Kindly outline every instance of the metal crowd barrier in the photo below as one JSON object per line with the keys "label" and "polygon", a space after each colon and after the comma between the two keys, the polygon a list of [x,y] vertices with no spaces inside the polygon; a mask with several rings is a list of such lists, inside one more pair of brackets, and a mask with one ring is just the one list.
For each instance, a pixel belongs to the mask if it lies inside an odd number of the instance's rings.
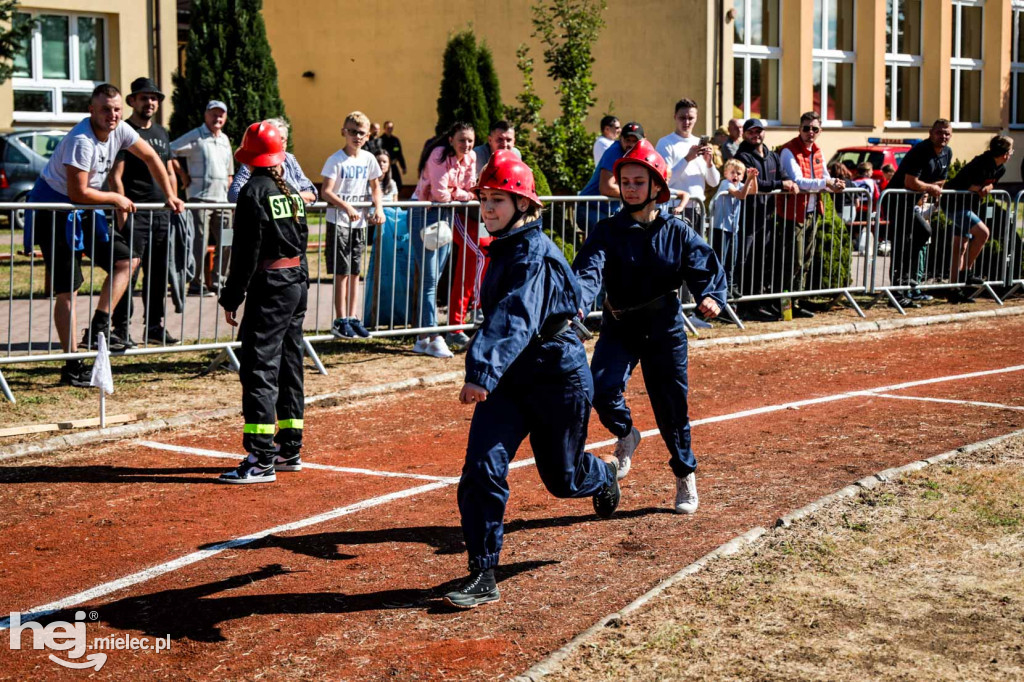
{"label": "metal crowd barrier", "polygon": [[[866,189],[850,188],[840,193],[752,195],[741,203],[739,214],[728,213],[725,202],[691,203],[686,214],[727,266],[729,285],[727,316],[742,326],[731,306],[810,296],[843,295],[861,316],[865,316],[852,294],[886,295],[901,313],[899,297],[911,289],[924,290],[955,285],[999,299],[992,286],[1006,286],[1008,296],[1023,287],[1019,230],[1024,190],[1012,200],[1005,192],[993,192],[980,217],[993,233],[974,270],[985,281],[969,285],[967,272],[952,273],[952,218],[970,208],[971,194],[946,192],[925,217],[932,237],[919,244],[921,196],[889,190],[875,203]],[[66,225],[56,225],[61,214],[45,213],[36,226],[36,245],[22,257],[20,234],[8,231],[8,272],[0,271],[0,320],[7,319],[7,333],[0,332],[0,369],[8,364],[95,357],[90,323],[97,308],[112,313],[108,334],[126,324],[136,345],[121,352],[125,355],[220,350],[210,369],[225,362],[237,369],[235,328],[225,324],[215,293],[229,266],[232,241],[246,236],[233,230],[234,204],[187,203],[200,237],[189,247],[176,236],[163,237],[170,210],[159,204],[139,204],[122,233],[139,262],[131,271],[128,294],[115,301],[103,284],[116,257],[114,243],[97,237],[99,207],[50,204],[0,203],[0,213],[27,209],[81,211],[83,284],[75,297],[75,321],[54,313],[59,274],[44,268],[39,242],[53,251],[57,238],[66,238]],[[383,226],[367,225],[365,249],[360,260],[362,284],[356,291],[352,315],[361,319],[374,336],[415,336],[471,329],[479,323],[479,288],[486,262],[482,248],[490,238],[479,224],[478,203],[385,202]],[[308,263],[311,282],[303,345],[319,373],[327,373],[312,344],[336,338],[330,332],[342,291],[336,254],[357,231],[327,227],[327,203],[306,206],[309,231]],[[543,228],[571,263],[596,222],[618,210],[618,203],[605,197],[544,197]],[[0,371],[0,389],[9,400],[15,400]],[[189,252],[197,262],[194,273],[185,272]],[[437,243],[444,224],[452,242]],[[129,281],[123,262],[117,281]],[[695,308],[684,289],[685,311]],[[589,314],[601,315],[600,299]],[[58,343],[62,331],[69,349]]]}

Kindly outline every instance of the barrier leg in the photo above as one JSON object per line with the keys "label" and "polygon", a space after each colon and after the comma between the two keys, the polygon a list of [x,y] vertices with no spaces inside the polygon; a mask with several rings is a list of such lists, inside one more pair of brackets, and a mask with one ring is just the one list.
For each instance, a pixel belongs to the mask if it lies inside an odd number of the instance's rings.
{"label": "barrier leg", "polygon": [[1018,290],[1021,290],[1023,286],[1021,282],[1017,282],[1007,291],[1003,298],[1004,300],[1009,298],[1018,292]]}
{"label": "barrier leg", "polygon": [[240,365],[236,356],[230,347],[225,347],[214,359],[203,373],[205,375],[210,373],[217,369],[226,362],[230,370],[236,372],[240,371]]}
{"label": "barrier leg", "polygon": [[1004,306],[1003,302],[992,288],[987,282],[982,285],[985,290],[999,306]]}
{"label": "barrier leg", "polygon": [[884,291],[889,300],[891,304],[900,314],[905,316],[907,314],[895,297],[890,289],[884,289]]}
{"label": "barrier leg", "polygon": [[309,356],[315,367],[320,374],[327,377],[328,373],[308,339],[303,338],[303,345],[307,356]]}
{"label": "barrier leg", "polygon": [[2,391],[5,398],[12,404],[16,403],[16,400],[7,383],[4,377],[2,372],[0,372],[0,391]]}
{"label": "barrier leg", "polygon": [[739,329],[744,330],[745,328],[742,322],[733,309],[727,302],[725,306],[725,311],[733,323],[737,325]]}
{"label": "barrier leg", "polygon": [[683,317],[683,321],[684,325],[689,333],[690,333],[695,337],[699,337],[698,331],[694,325],[689,321],[688,317],[684,311]]}
{"label": "barrier leg", "polygon": [[866,315],[856,301],[853,296],[848,290],[844,290],[843,294],[844,294],[847,300],[850,304],[855,310],[861,318],[866,318]]}

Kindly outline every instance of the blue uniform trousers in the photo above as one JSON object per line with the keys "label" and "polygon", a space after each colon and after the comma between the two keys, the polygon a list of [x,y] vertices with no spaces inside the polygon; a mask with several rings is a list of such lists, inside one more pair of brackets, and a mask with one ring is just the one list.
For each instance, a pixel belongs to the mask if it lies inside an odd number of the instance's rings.
{"label": "blue uniform trousers", "polygon": [[660,433],[670,453],[669,464],[676,477],[683,477],[696,470],[696,460],[692,450],[687,397],[687,337],[681,314],[676,306],[671,306],[650,317],[629,316],[617,321],[606,311],[600,335],[596,344],[591,366],[595,387],[594,406],[603,425],[619,439],[629,434],[634,424],[623,393],[637,363],[641,364],[646,388]]}
{"label": "blue uniform trousers", "polygon": [[590,497],[613,481],[612,470],[606,463],[584,450],[593,393],[592,379],[587,367],[583,366],[567,374],[541,375],[529,383],[512,384],[502,381],[485,401],[476,405],[469,434],[466,459],[458,489],[458,500],[471,571],[497,566],[503,542],[503,518],[509,494],[507,479],[509,465],[525,437],[529,435],[538,471],[545,486],[555,496],[561,498]]}

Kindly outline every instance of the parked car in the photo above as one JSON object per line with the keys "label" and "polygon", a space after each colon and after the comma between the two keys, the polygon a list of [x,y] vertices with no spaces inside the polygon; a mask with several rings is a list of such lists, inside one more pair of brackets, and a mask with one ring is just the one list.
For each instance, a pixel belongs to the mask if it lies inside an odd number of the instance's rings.
{"label": "parked car", "polygon": [[873,167],[872,177],[878,184],[880,190],[884,189],[887,183],[882,174],[881,169],[883,165],[888,164],[897,167],[911,147],[921,140],[915,139],[868,138],[868,144],[864,146],[847,147],[838,150],[830,160],[829,165],[836,162],[843,163],[856,176],[856,167],[860,162],[869,161]]}
{"label": "parked car", "polygon": [[[0,202],[24,202],[39,175],[61,140],[66,135],[67,130],[46,129],[44,130],[21,130],[0,134]],[[24,229],[24,211],[12,211],[11,221],[13,229]],[[0,214],[7,214],[7,211],[0,211]]]}

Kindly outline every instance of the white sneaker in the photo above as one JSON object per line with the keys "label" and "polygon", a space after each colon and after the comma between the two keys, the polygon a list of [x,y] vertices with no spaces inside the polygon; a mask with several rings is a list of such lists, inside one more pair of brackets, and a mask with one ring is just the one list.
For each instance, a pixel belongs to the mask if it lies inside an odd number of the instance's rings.
{"label": "white sneaker", "polygon": [[614,453],[619,463],[619,467],[617,477],[619,481],[627,475],[630,470],[632,457],[641,439],[641,434],[634,426],[630,433],[617,441]]}
{"label": "white sneaker", "polygon": [[452,358],[454,355],[445,342],[444,338],[440,336],[437,336],[430,341],[425,351],[427,354],[437,358]]}
{"label": "white sneaker", "polygon": [[428,351],[428,347],[430,343],[430,337],[425,338],[417,339],[413,346],[412,350],[416,353],[426,354]]}
{"label": "white sneaker", "polygon": [[699,503],[694,473],[692,473],[682,478],[677,478],[676,483],[675,512],[681,514],[692,514],[696,512]]}

